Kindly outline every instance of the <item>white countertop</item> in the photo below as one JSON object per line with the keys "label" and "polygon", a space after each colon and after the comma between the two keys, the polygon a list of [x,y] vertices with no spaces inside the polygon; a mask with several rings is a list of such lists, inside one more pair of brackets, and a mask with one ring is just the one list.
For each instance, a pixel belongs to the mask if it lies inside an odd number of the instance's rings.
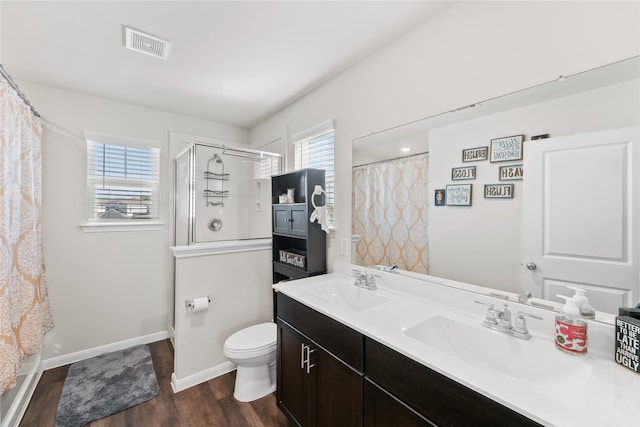
{"label": "white countertop", "polygon": [[[340,322],[426,366],[544,425],[553,426],[640,426],[640,376],[613,361],[614,341],[614,326],[595,322],[589,324],[589,354],[582,356],[569,355],[555,348],[553,339],[554,313],[533,307],[509,303],[514,316],[517,310],[543,317],[543,321],[528,319],[527,323],[532,336],[531,340],[523,340],[481,327],[487,308],[473,301],[491,302],[499,308],[504,301],[469,291],[475,288],[470,284],[466,290],[437,283],[389,273],[376,272],[378,289],[373,291],[356,288],[359,292],[371,293],[386,300],[372,307],[358,310],[304,290],[306,286],[322,282],[333,282],[331,286],[353,286],[354,278],[350,276],[351,268],[363,268],[336,262],[335,273],[276,284],[274,289]],[[437,344],[429,345],[407,335],[404,331],[434,317],[450,319],[472,332],[472,337],[487,337],[486,332],[500,335],[490,337],[507,346],[507,353],[496,349],[492,345],[482,346],[470,341],[458,358],[446,349],[461,345],[449,335],[445,336],[441,346]],[[520,356],[529,356],[529,362],[520,364]]]}

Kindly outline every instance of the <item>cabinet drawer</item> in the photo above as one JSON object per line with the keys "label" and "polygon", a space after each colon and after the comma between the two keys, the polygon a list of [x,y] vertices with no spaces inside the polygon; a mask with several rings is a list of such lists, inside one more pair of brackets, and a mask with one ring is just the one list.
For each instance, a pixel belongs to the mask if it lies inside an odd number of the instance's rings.
{"label": "cabinet drawer", "polygon": [[425,417],[438,425],[457,426],[480,425],[503,426],[540,426],[536,422],[476,392],[369,338],[365,338],[365,352],[366,376]]}
{"label": "cabinet drawer", "polygon": [[277,316],[280,320],[309,337],[320,346],[358,371],[363,373],[364,367],[364,338],[362,334],[310,308],[279,292],[277,292]]}

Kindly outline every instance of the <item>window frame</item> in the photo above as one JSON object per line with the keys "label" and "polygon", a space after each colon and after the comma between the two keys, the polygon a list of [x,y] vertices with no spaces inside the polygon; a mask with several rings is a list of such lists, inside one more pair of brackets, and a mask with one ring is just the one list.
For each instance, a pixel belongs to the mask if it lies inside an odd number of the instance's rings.
{"label": "window frame", "polygon": [[[104,134],[93,132],[84,132],[86,154],[85,159],[86,163],[85,174],[86,184],[85,201],[85,214],[86,222],[79,227],[85,232],[139,231],[155,231],[164,229],[164,224],[161,220],[160,197],[160,192],[162,180],[160,175],[161,163],[161,145],[158,141],[146,140]],[[151,188],[154,201],[156,215],[152,218],[124,219],[101,219],[93,216],[94,190],[93,178],[89,175],[90,169],[90,150],[94,144],[106,144],[131,148],[156,149],[155,158],[157,174]],[[124,180],[122,178],[111,178],[110,180],[115,182]],[[129,182],[137,180],[132,178]]]}

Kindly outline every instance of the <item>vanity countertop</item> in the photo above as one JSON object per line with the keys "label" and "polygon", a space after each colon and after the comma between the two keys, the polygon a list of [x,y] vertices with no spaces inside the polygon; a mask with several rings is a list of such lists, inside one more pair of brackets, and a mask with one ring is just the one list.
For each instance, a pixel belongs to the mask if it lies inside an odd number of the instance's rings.
{"label": "vanity countertop", "polygon": [[363,268],[336,262],[334,273],[272,285],[274,289],[338,321],[428,367],[544,425],[553,426],[640,426],[640,376],[613,361],[614,326],[595,322],[589,324],[589,355],[574,356],[555,349],[553,340],[554,312],[509,302],[514,318],[518,310],[539,316],[542,320],[528,319],[527,324],[532,336],[530,340],[523,340],[481,327],[487,307],[475,302],[492,303],[499,309],[505,301],[473,292],[473,285],[453,287],[434,281],[417,279],[394,273],[376,272],[378,289],[373,291],[352,286],[355,280],[350,274],[352,268]]}

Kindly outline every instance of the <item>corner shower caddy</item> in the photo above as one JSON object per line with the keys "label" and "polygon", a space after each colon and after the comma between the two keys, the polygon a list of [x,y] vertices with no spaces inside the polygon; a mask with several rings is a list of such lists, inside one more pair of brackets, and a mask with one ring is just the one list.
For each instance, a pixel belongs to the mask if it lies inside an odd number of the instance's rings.
{"label": "corner shower caddy", "polygon": [[[230,174],[225,172],[225,166],[221,157],[216,153],[211,157],[207,163],[207,169],[204,173],[204,178],[206,182],[206,187],[204,191],[204,196],[207,207],[212,206],[217,206],[224,207],[224,198],[229,197],[229,191],[224,191],[224,182],[230,180]],[[212,172],[211,161],[221,165],[221,173]],[[220,189],[210,189],[209,184],[211,181],[220,182]]]}

